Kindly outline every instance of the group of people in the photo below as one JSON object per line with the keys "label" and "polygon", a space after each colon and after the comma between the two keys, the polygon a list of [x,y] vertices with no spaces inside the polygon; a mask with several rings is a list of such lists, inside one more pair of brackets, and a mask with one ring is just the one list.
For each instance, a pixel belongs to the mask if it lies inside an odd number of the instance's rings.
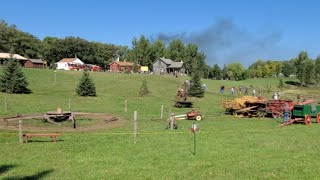
{"label": "group of people", "polygon": [[[249,95],[249,88],[250,87],[246,86],[244,88],[244,95]],[[235,87],[231,87],[230,91],[231,95],[234,95],[236,90],[235,91]],[[219,93],[220,92],[222,94],[223,94],[225,90],[225,86],[221,86],[220,89]],[[238,86],[238,91],[241,96],[242,93],[242,86]],[[254,88],[252,88],[252,96],[256,96],[256,89]]]}

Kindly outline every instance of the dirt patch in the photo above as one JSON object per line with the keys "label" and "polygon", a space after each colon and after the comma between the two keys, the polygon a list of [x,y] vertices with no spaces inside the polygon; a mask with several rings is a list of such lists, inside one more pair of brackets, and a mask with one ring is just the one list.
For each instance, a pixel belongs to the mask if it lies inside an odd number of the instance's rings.
{"label": "dirt patch", "polygon": [[[73,127],[73,123],[70,121],[59,122],[60,126],[58,125],[45,122],[40,118],[27,119],[23,120],[23,130],[26,132],[78,132],[93,131],[113,128],[120,127],[124,125],[124,120],[111,114],[103,113],[93,113],[73,112],[74,116],[76,120],[76,128]],[[7,122],[0,119],[0,129],[13,130],[18,131],[18,120],[15,120]]]}

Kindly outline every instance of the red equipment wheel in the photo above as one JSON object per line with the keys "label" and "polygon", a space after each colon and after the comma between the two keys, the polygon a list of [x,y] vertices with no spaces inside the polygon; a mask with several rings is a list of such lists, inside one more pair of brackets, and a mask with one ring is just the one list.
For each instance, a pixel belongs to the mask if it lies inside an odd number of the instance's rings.
{"label": "red equipment wheel", "polygon": [[311,123],[311,116],[306,114],[305,117],[305,125],[310,125]]}
{"label": "red equipment wheel", "polygon": [[320,113],[318,113],[316,119],[317,117],[317,122],[319,125],[320,121]]}

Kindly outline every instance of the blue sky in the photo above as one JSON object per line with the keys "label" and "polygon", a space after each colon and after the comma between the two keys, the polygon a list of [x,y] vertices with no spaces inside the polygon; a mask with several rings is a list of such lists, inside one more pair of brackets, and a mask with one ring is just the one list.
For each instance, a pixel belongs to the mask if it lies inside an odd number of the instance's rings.
{"label": "blue sky", "polygon": [[285,0],[199,0],[119,0],[94,0],[88,1],[82,0],[12,0],[8,1],[2,0],[1,5],[0,18],[10,24],[14,24],[21,30],[32,34],[41,39],[48,35],[62,38],[66,36],[77,36],[88,40],[130,46],[133,37],[138,37],[142,34],[149,38],[155,39],[161,37],[169,41],[177,36],[187,43],[195,43],[207,56],[207,64],[212,65],[216,63],[221,65],[233,62],[240,62],[247,67],[258,59],[269,60],[287,60],[297,56],[300,51],[306,50],[311,58],[316,58],[320,53],[319,39],[320,35],[320,24],[318,10],[320,3],[312,0],[305,1]]}

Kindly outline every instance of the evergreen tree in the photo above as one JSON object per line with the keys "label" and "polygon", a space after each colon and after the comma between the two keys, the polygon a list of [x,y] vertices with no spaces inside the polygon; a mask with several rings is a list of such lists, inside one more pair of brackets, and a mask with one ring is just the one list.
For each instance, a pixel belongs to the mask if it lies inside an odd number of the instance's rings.
{"label": "evergreen tree", "polygon": [[85,71],[84,70],[83,75],[76,89],[76,93],[81,96],[96,96],[96,91],[95,86],[93,81],[89,76],[89,72]]}
{"label": "evergreen tree", "polygon": [[141,88],[140,86],[139,96],[144,96],[148,94],[149,93],[150,93],[147,86],[147,82],[148,81],[144,80],[143,80]]}
{"label": "evergreen tree", "polygon": [[200,74],[197,63],[194,63],[193,68],[192,78],[192,82],[190,86],[189,92],[189,96],[201,98],[204,97],[204,91],[202,90],[201,83]]}
{"label": "evergreen tree", "polygon": [[20,65],[19,62],[11,57],[5,66],[4,65],[3,73],[0,78],[0,90],[1,92],[12,93],[30,93],[30,90],[27,88],[28,84],[26,78],[23,73]]}

